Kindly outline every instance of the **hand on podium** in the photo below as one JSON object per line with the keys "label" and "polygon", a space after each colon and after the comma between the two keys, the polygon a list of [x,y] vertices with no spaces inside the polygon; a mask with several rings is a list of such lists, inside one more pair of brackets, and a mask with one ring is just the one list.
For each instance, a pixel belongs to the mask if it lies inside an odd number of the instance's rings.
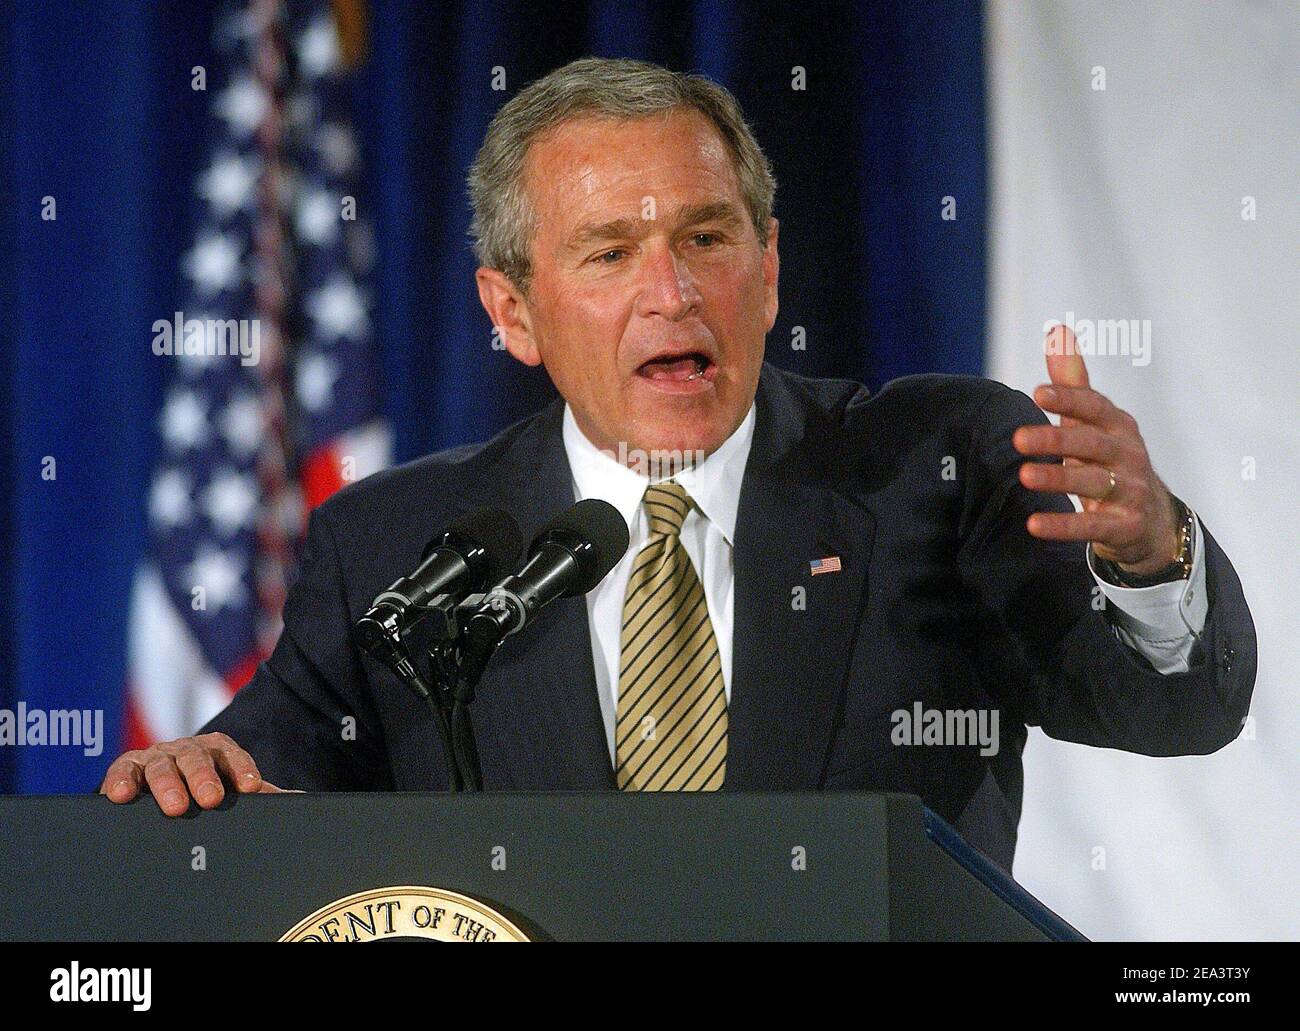
{"label": "hand on podium", "polygon": [[124,752],[110,765],[98,792],[119,804],[133,801],[146,786],[165,815],[180,816],[188,811],[191,798],[203,809],[212,809],[224,800],[227,783],[240,793],[280,793],[286,791],[263,779],[252,757],[224,733],[210,733],[156,744],[147,749]]}

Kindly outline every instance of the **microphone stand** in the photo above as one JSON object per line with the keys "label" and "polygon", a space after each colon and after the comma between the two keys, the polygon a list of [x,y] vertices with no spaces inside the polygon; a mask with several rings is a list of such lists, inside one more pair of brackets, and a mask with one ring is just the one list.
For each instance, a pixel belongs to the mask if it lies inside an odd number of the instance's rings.
{"label": "microphone stand", "polygon": [[[431,690],[419,673],[411,659],[395,619],[387,618],[378,621],[367,618],[357,625],[365,626],[367,642],[364,646],[366,651],[382,661],[428,708],[443,744],[448,790],[454,793],[464,790],[466,785],[451,724],[451,693],[445,680],[443,665],[434,663],[436,687]],[[454,637],[457,624],[454,613],[455,603],[448,595],[440,595],[424,607],[426,616],[434,616],[435,638]]]}
{"label": "microphone stand", "polygon": [[440,608],[439,630],[429,650],[430,663],[438,685],[438,695],[449,726],[451,751],[465,791],[476,792],[483,791],[481,767],[469,707],[476,695],[477,686],[498,642],[493,641],[487,648],[468,631],[468,618],[476,609],[483,595],[473,595],[465,599],[454,611],[448,606]]}
{"label": "microphone stand", "polygon": [[495,650],[495,641],[488,648],[468,632],[468,619],[483,594],[470,595],[460,607],[453,596],[442,593],[423,606],[418,620],[431,619],[433,629],[428,655],[433,686],[427,684],[412,661],[395,616],[367,617],[357,624],[364,631],[363,649],[390,669],[428,708],[443,744],[448,790],[482,792],[482,772],[468,707],[484,669]]}
{"label": "microphone stand", "polygon": [[450,752],[465,791],[474,792],[482,791],[482,775],[468,705],[472,701],[479,674],[470,679],[465,664],[465,658],[459,640],[440,640],[430,646],[429,656],[438,686],[438,697],[443,718],[448,724]]}
{"label": "microphone stand", "polygon": [[440,700],[424,681],[408,658],[403,657],[393,668],[394,672],[417,697],[424,701],[433,716],[435,725],[443,742],[449,791],[455,793],[464,789],[463,779],[455,757],[452,735],[447,712],[443,707]]}

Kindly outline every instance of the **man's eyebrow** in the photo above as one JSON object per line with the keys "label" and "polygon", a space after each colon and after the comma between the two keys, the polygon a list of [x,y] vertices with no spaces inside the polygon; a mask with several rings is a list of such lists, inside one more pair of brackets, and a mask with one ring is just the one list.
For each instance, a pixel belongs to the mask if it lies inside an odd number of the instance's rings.
{"label": "man's eyebrow", "polygon": [[[625,239],[639,237],[644,231],[648,220],[637,218],[622,218],[599,224],[589,223],[579,227],[569,238],[568,246],[576,248],[592,241]],[[718,201],[687,205],[678,212],[675,222],[678,228],[696,225],[706,222],[715,221],[730,225],[739,224],[742,220],[734,205],[727,201]]]}
{"label": "man's eyebrow", "polygon": [[742,223],[742,218],[734,206],[729,201],[718,201],[686,206],[679,214],[678,221],[679,227],[696,225],[706,222],[718,222],[730,225]]}
{"label": "man's eyebrow", "polygon": [[596,224],[589,223],[579,227],[569,238],[569,246],[580,246],[585,243],[601,240],[624,239],[639,235],[643,226],[643,220],[635,218],[621,218],[604,223]]}

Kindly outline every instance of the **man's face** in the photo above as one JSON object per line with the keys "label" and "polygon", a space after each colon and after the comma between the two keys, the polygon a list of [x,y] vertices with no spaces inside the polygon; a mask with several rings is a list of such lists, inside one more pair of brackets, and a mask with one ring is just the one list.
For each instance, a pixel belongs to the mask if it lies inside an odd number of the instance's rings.
{"label": "man's face", "polygon": [[692,109],[629,120],[584,117],[560,125],[531,145],[524,182],[538,222],[532,249],[533,278],[526,298],[494,270],[479,269],[480,296],[514,356],[529,364],[542,363],[588,438],[599,448],[617,451],[620,442],[641,450],[714,450],[739,426],[754,399],[768,331],[777,314],[777,225],[772,219],[767,248],[761,246],[742,198],[727,145],[709,120]]}

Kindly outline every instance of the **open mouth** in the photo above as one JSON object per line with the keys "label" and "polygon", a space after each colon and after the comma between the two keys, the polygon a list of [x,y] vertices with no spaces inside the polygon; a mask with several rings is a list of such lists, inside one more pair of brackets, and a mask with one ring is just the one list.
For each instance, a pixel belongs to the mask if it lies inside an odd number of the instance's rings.
{"label": "open mouth", "polygon": [[711,381],[716,371],[716,367],[709,356],[699,351],[685,351],[676,353],[661,355],[642,364],[637,370],[637,375],[661,384],[706,382]]}

